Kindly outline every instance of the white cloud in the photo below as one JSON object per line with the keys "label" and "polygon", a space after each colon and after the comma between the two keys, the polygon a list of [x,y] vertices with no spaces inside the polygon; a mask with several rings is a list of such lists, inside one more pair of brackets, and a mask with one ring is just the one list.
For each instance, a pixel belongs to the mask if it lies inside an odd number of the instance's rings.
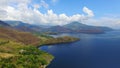
{"label": "white cloud", "polygon": [[0,8],[0,18],[4,18],[8,15],[5,14],[8,13],[4,10],[1,10]]}
{"label": "white cloud", "polygon": [[36,9],[38,9],[42,7],[48,9],[49,7],[49,5],[43,0],[41,0],[40,3],[35,4],[32,6]]}
{"label": "white cloud", "polygon": [[50,6],[43,0],[41,0],[40,7],[44,6],[42,7],[47,8]]}
{"label": "white cloud", "polygon": [[[51,10],[47,10],[47,12],[43,14],[44,13],[39,12],[41,11],[37,9],[41,7],[47,8],[50,6],[43,0],[40,1],[42,2],[34,4],[30,3],[33,1],[29,0],[8,0],[10,1],[6,0],[0,0],[0,19],[3,20],[17,20],[29,23],[36,24],[43,24],[58,25],[63,25],[73,21],[80,21],[88,19],[94,16],[93,12],[91,11],[93,10],[91,10],[86,7],[83,8],[83,10],[86,14],[87,12],[87,15],[83,14],[75,14],[71,16],[67,16],[66,14],[57,14],[55,13]],[[32,6],[29,6],[30,5]]]}
{"label": "white cloud", "polygon": [[[93,19],[85,20],[84,23],[89,25],[100,26],[105,26],[110,27],[116,29],[120,29],[120,18],[108,17],[102,17],[98,19]],[[89,22],[89,23],[88,24],[88,22]]]}
{"label": "white cloud", "polygon": [[83,11],[88,14],[88,17],[93,17],[94,15],[93,11],[89,9],[86,7],[85,8],[84,6]]}

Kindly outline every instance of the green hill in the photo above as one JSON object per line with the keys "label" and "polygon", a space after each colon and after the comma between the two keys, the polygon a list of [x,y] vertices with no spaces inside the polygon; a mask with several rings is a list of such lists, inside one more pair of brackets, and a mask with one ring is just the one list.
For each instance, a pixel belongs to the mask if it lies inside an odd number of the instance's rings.
{"label": "green hill", "polygon": [[0,68],[42,68],[50,63],[50,62],[53,58],[53,56],[45,52],[44,52],[33,46],[25,46],[24,44],[18,43],[12,41],[8,41],[1,39],[0,40]]}

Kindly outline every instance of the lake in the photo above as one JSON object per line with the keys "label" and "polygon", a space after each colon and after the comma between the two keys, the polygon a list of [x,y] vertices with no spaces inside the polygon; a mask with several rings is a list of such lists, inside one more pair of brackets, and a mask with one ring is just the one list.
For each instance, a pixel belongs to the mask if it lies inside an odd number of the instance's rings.
{"label": "lake", "polygon": [[48,46],[44,46],[40,47],[40,49],[45,51],[51,54],[55,57],[53,61],[51,63],[47,68],[120,68],[120,31],[111,31],[113,32],[108,32],[105,34],[62,34],[58,36],[61,36],[68,35],[80,38],[82,40],[72,43],[63,44],[59,44]]}

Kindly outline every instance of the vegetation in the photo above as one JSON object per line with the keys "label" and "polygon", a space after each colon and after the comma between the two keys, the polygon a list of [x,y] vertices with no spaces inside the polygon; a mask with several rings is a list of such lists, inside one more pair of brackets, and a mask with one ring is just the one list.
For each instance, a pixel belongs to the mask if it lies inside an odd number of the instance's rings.
{"label": "vegetation", "polygon": [[32,34],[38,37],[50,38],[54,38],[48,34],[44,33],[41,33],[36,32],[32,33]]}
{"label": "vegetation", "polygon": [[64,37],[52,38],[48,38],[43,41],[40,42],[44,43],[41,45],[48,44],[46,45],[53,44],[66,43],[77,41],[80,39],[68,36],[62,36]]}
{"label": "vegetation", "polygon": [[[2,45],[1,43],[0,48],[0,68],[42,68],[50,63],[50,62],[53,58],[54,57],[49,54],[40,50],[37,48],[33,46],[26,46],[20,43],[18,43],[11,41],[7,42],[6,40],[7,43],[5,43]],[[3,42],[2,38],[1,40],[0,38],[0,42]]]}
{"label": "vegetation", "polygon": [[1,39],[10,40],[21,43],[27,45],[39,45],[40,43],[40,39],[37,37],[31,34],[32,33],[18,31],[11,29],[4,28],[0,28],[0,37]]}
{"label": "vegetation", "polygon": [[51,35],[57,35],[59,33],[55,32],[44,32],[44,34]]}

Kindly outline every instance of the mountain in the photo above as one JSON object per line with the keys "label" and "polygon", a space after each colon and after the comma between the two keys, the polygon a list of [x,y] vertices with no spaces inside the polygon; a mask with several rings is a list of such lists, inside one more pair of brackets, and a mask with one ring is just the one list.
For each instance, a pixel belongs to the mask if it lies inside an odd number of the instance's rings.
{"label": "mountain", "polygon": [[77,22],[72,22],[72,23],[65,25],[64,26],[64,27],[69,28],[75,30],[101,30],[106,31],[113,30],[111,28],[99,26],[91,26]]}
{"label": "mountain", "polygon": [[19,30],[27,32],[40,32],[42,29],[43,28],[35,25],[29,24],[19,21],[5,21],[5,22],[13,27],[14,27]]}
{"label": "mountain", "polygon": [[0,27],[11,27],[11,26],[3,21],[0,20]]}
{"label": "mountain", "polygon": [[77,22],[71,22],[71,23],[61,26],[53,26],[44,30],[44,31],[48,32],[52,32],[65,33],[85,33],[94,34],[98,34],[105,33],[107,31],[111,31],[112,29],[107,27],[97,26],[92,26],[84,24]]}
{"label": "mountain", "polygon": [[74,30],[83,29],[87,29],[85,28],[89,26],[78,22],[72,22],[69,24],[64,25],[64,27]]}
{"label": "mountain", "polygon": [[67,33],[73,31],[71,29],[63,27],[64,26],[58,26],[60,25],[57,26],[53,26],[49,28],[47,28],[43,31],[46,32],[54,32],[63,33]]}
{"label": "mountain", "polygon": [[71,29],[75,31],[75,32],[88,33],[105,33],[103,32],[114,30],[108,27],[96,26],[92,26],[84,24],[77,22],[72,22],[70,23],[63,26],[63,27]]}
{"label": "mountain", "polygon": [[107,27],[97,26],[92,26],[84,24],[77,22],[72,22],[68,24],[62,26],[56,25],[58,26],[51,26],[47,27],[47,28],[41,25],[42,26],[30,24],[19,21],[4,21],[4,22],[13,27],[17,29],[22,31],[36,33],[47,32],[51,32],[55,33],[53,32],[62,33],[85,33],[96,34],[105,33],[106,31],[110,31],[114,29],[112,29]]}

